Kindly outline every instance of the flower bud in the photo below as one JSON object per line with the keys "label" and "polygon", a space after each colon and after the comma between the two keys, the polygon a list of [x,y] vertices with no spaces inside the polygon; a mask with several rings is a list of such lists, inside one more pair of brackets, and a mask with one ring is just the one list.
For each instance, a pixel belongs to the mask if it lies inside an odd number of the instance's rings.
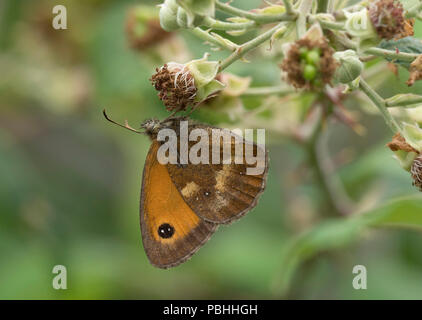
{"label": "flower bud", "polygon": [[165,2],[161,5],[159,15],[160,20],[160,24],[163,29],[167,31],[174,31],[180,28],[177,22],[177,16],[178,6],[176,2],[176,0],[165,0]]}
{"label": "flower bud", "polygon": [[336,71],[334,77],[338,82],[346,84],[353,81],[359,77],[364,67],[363,63],[360,60],[356,52],[352,50],[342,51],[336,52],[333,56],[336,60],[340,62],[340,66]]}

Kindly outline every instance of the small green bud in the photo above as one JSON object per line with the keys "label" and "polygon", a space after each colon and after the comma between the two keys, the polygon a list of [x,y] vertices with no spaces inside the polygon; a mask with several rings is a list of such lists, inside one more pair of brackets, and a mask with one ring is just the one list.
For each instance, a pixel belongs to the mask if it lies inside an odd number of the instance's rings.
{"label": "small green bud", "polygon": [[308,48],[304,47],[301,47],[299,50],[300,58],[302,59],[306,59],[306,57],[309,51]]}
{"label": "small green bud", "polygon": [[303,75],[304,79],[308,81],[311,81],[315,79],[317,72],[317,71],[316,67],[310,64],[306,64],[304,68]]}
{"label": "small green bud", "polygon": [[334,53],[333,57],[340,62],[340,67],[336,71],[335,76],[334,76],[337,81],[344,84],[349,83],[353,81],[359,77],[364,67],[363,63],[360,60],[356,52],[352,50],[347,50],[345,51],[341,51]]}
{"label": "small green bud", "polygon": [[317,66],[320,60],[320,54],[318,50],[314,49],[310,51],[306,54],[306,62],[309,64],[313,64],[311,65]]}

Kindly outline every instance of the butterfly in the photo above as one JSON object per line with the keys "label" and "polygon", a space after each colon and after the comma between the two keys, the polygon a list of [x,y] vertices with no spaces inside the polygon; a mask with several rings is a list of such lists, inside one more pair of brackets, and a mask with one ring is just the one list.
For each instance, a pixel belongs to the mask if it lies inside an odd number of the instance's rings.
{"label": "butterfly", "polygon": [[[147,155],[143,172],[140,205],[140,223],[143,246],[149,261],[153,266],[166,269],[176,266],[186,261],[204,245],[221,224],[228,224],[240,218],[257,205],[258,200],[265,188],[268,169],[268,153],[263,147],[248,141],[230,132],[230,140],[221,139],[213,140],[213,131],[222,129],[193,121],[184,117],[175,117],[164,120],[147,120],[141,125],[142,131],[136,130],[129,126],[127,122],[123,125],[111,120],[104,111],[104,115],[108,121],[135,132],[148,135],[152,142]],[[174,149],[178,161],[162,164],[159,158],[160,148],[165,143],[158,138],[162,129],[170,129],[180,136],[182,122],[186,124],[186,131],[189,135],[195,132],[209,133],[205,138],[209,145],[198,153],[222,159],[223,160],[215,164],[211,161],[203,163],[181,162],[182,145],[180,141]],[[246,146],[250,147],[257,159],[255,164],[247,164],[246,157]],[[196,141],[188,141],[187,146],[188,151],[193,151]],[[235,156],[225,160],[224,150]],[[250,168],[259,169],[256,174],[247,174]],[[213,144],[217,144],[219,148],[212,148]],[[242,150],[239,157],[236,150]]]}

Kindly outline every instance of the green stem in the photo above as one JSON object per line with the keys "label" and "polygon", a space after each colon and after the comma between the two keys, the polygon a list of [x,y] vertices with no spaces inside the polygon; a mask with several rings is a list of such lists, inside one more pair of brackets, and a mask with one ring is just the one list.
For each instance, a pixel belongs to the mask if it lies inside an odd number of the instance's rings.
{"label": "green stem", "polygon": [[236,44],[226,39],[220,39],[216,37],[215,37],[207,31],[205,31],[198,27],[195,28],[190,30],[191,33],[200,39],[201,39],[219,47],[223,49],[231,51],[235,51],[238,47]]}
{"label": "green stem", "polygon": [[225,12],[234,16],[242,17],[256,22],[259,24],[271,23],[276,22],[296,20],[297,13],[293,11],[289,14],[287,13],[271,15],[267,14],[259,14],[252,12],[236,8],[228,4],[220,2],[221,1],[216,1],[216,8],[223,12]]}
{"label": "green stem", "polygon": [[245,43],[238,48],[235,52],[225,59],[220,63],[220,72],[226,68],[234,62],[241,58],[247,53],[260,45],[271,38],[274,33],[278,31],[285,26],[285,22],[281,22],[276,26],[268,30],[250,41]]}
{"label": "green stem", "polygon": [[286,10],[286,14],[291,15],[295,14],[295,12],[292,6],[292,4],[290,0],[283,0],[283,3]]}
{"label": "green stem", "polygon": [[402,52],[398,52],[379,48],[374,47],[366,50],[365,49],[365,53],[391,59],[392,60],[396,60],[396,59],[405,61],[409,62],[413,62],[419,55],[418,54],[414,54]]}
{"label": "green stem", "polygon": [[345,30],[344,25],[344,23],[325,20],[320,17],[316,15],[311,15],[310,17],[309,15],[309,20],[311,23],[315,22],[319,22],[322,28],[327,29],[335,30],[339,30],[343,31]]}
{"label": "green stem", "polygon": [[254,28],[257,26],[257,23],[253,21],[235,23],[233,22],[226,22],[214,19],[208,16],[206,17],[205,17],[203,21],[203,25],[209,28],[215,29],[218,30],[230,31],[239,30],[246,30]]}
{"label": "green stem", "polygon": [[329,0],[319,0],[317,1],[318,5],[317,8],[317,12],[323,12],[323,13],[327,12]]}
{"label": "green stem", "polygon": [[384,99],[374,90],[373,90],[365,80],[361,78],[359,84],[360,89],[362,90],[375,105],[379,110],[383,116],[386,122],[389,127],[394,133],[402,131],[399,125],[389,112],[387,108],[387,105]]}
{"label": "green stem", "polygon": [[270,95],[286,95],[295,92],[291,87],[281,86],[275,86],[273,87],[255,87],[249,88],[241,95],[246,96],[258,96],[265,95],[263,96]]}
{"label": "green stem", "polygon": [[302,1],[299,7],[299,15],[296,22],[297,38],[302,38],[306,32],[307,30],[307,17],[312,8],[313,0],[302,0]]}

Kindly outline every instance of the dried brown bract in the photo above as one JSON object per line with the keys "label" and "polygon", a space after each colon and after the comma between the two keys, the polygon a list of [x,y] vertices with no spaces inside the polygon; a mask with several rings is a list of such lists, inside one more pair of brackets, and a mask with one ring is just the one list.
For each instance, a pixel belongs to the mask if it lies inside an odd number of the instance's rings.
{"label": "dried brown bract", "polygon": [[409,71],[410,71],[410,75],[408,81],[406,82],[408,86],[412,86],[415,82],[422,79],[422,54],[421,54],[411,63]]}
{"label": "dried brown bract", "polygon": [[388,146],[393,152],[401,150],[407,152],[413,152],[418,153],[418,151],[416,150],[406,142],[406,140],[402,137],[400,133],[396,133],[393,138],[392,141],[387,144],[387,148]]}

